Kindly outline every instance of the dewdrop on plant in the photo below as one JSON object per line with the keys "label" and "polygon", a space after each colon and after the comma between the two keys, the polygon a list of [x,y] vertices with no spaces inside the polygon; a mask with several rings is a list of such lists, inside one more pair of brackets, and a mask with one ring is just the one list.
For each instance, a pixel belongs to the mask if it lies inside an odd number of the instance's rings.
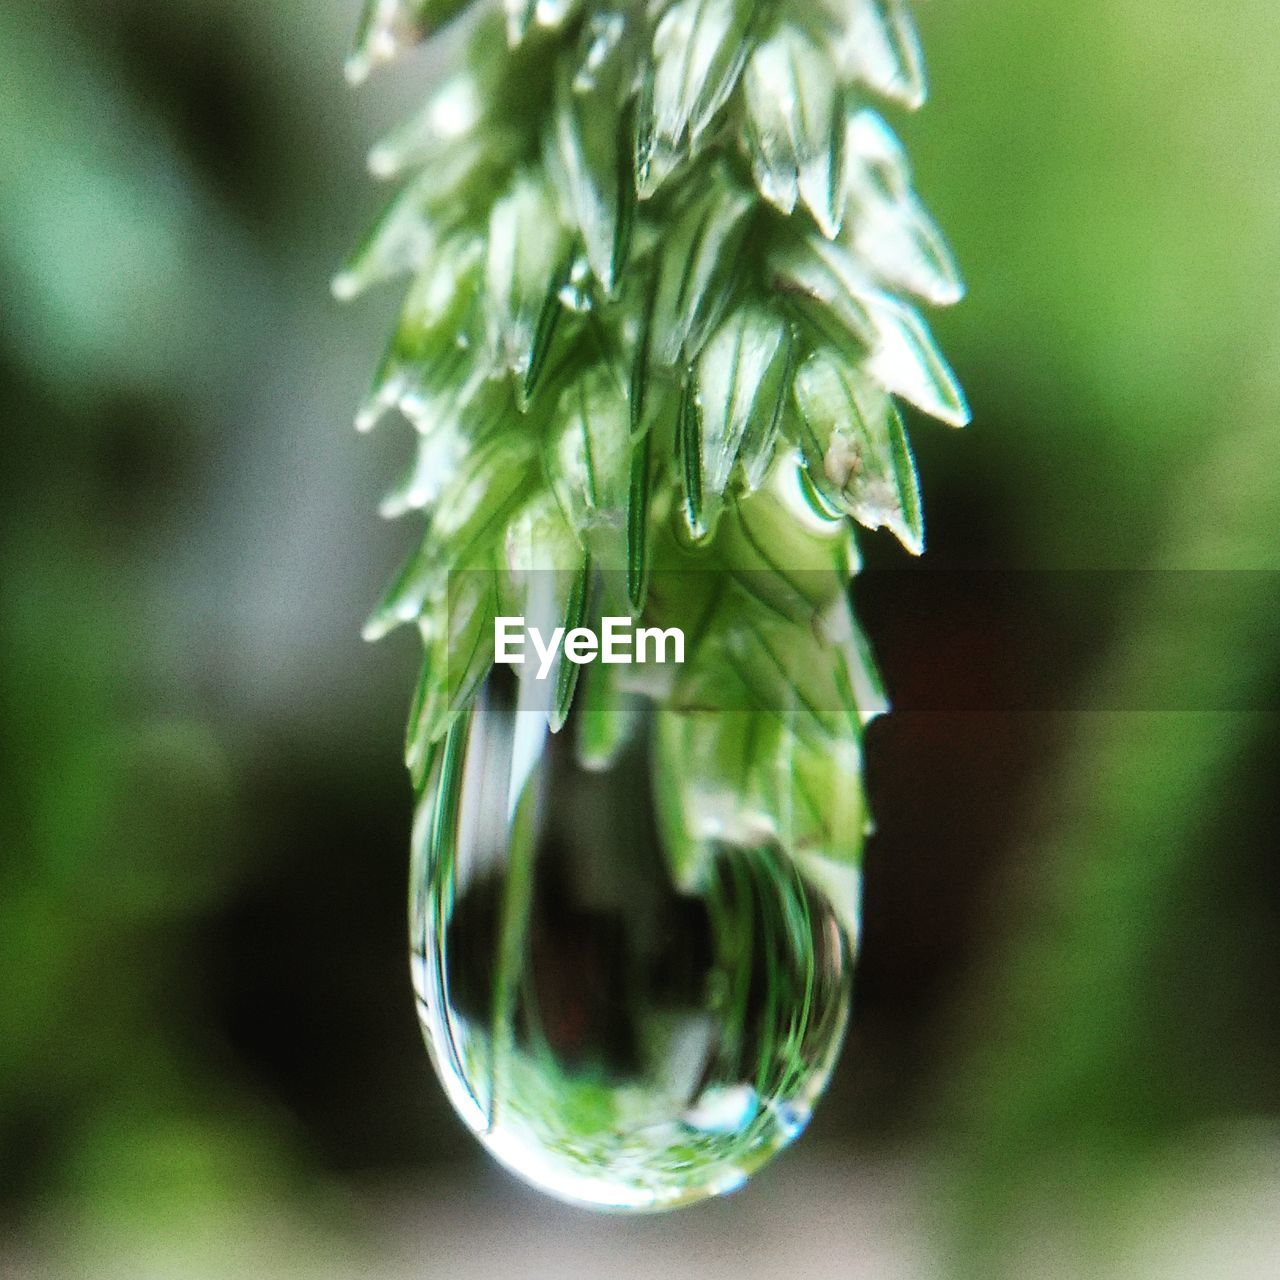
{"label": "dewdrop on plant", "polygon": [[[395,409],[414,427],[415,458],[382,510],[421,516],[423,536],[369,621],[369,637],[412,622],[425,649],[405,742],[417,803],[412,845],[410,948],[419,1015],[435,1068],[458,1114],[496,1158],[535,1186],[570,1202],[614,1210],[661,1210],[732,1190],[801,1132],[827,1082],[848,1020],[867,815],[861,785],[863,727],[888,707],[847,592],[858,563],[852,525],[887,529],[918,555],[925,530],[902,404],[959,427],[968,408],[915,303],[951,304],[963,291],[942,237],[913,192],[905,155],[880,110],[918,107],[925,89],[916,32],[901,0],[697,0],[623,5],[577,0],[370,0],[347,71],[357,80],[468,10],[466,54],[413,119],[373,150],[371,170],[404,182],[333,284],[342,298],[402,274],[412,283],[358,421],[364,430]],[[503,617],[565,635],[620,617],[688,639],[682,663],[579,663],[549,649],[546,662],[494,665]]]}

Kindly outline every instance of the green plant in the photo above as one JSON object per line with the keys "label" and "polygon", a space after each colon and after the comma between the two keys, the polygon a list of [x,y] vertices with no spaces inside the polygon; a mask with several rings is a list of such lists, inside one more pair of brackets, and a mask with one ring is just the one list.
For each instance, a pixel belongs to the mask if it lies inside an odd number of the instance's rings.
{"label": "green plant", "polygon": [[[692,0],[613,7],[569,0],[512,0],[474,13],[464,63],[370,159],[375,174],[408,179],[334,284],[340,297],[405,271],[414,276],[398,325],[357,423],[366,430],[394,406],[418,428],[417,458],[383,512],[423,511],[426,532],[368,624],[369,637],[415,622],[426,652],[407,734],[407,761],[420,796],[413,942],[423,1027],[455,1104],[501,1159],[558,1195],[609,1207],[661,1207],[729,1188],[798,1133],[825,1081],[845,1022],[848,953],[856,949],[860,854],[867,822],[860,784],[862,726],[887,705],[847,595],[858,562],[852,523],[891,530],[912,553],[923,550],[922,505],[897,399],[957,426],[968,419],[963,396],[908,296],[949,304],[962,290],[939,233],[912,193],[904,153],[867,95],[916,107],[925,94],[915,32],[899,0]],[[494,618],[518,614],[570,630],[594,614],[635,616],[688,637],[685,660],[674,675],[595,666],[580,692],[575,663],[556,668],[546,722],[559,731],[574,704],[580,768],[634,767],[637,725],[651,725],[653,790],[668,878],[688,901],[707,903],[715,962],[687,1006],[634,960],[671,946],[636,914],[612,904],[631,976],[610,1006],[633,1006],[640,1060],[605,1051],[569,1066],[542,1028],[551,965],[528,960],[540,901],[534,869],[544,771],[503,759],[530,749],[487,691],[464,720],[494,666]],[[455,0],[372,0],[348,71],[355,80],[466,8]],[[491,831],[476,871],[463,829],[467,812],[506,816],[504,891],[473,911],[470,943],[455,922],[492,868]],[[686,1058],[676,1028],[719,1027],[697,1073],[657,1065]],[[458,1012],[458,953],[470,950],[493,984]],[[624,874],[597,834],[589,846],[594,881]],[[749,891],[741,868],[761,854],[777,871]],[[846,940],[830,955],[829,910]],[[758,928],[750,903],[770,900]],[[657,709],[636,715],[637,694]]]}
{"label": "green plant", "polygon": [[[756,792],[766,811],[793,815],[779,842],[811,869],[856,860],[863,824],[843,822],[862,723],[885,706],[843,588],[858,563],[847,519],[890,530],[914,553],[924,546],[919,490],[896,399],[958,426],[968,417],[962,395],[908,295],[939,305],[956,301],[962,288],[940,235],[912,193],[903,151],[868,97],[915,108],[925,97],[919,50],[905,5],[897,0],[689,0],[645,6],[513,0],[472,15],[464,64],[433,93],[417,116],[371,152],[375,175],[408,179],[334,283],[340,297],[404,272],[414,280],[358,424],[366,429],[394,405],[418,428],[417,461],[383,506],[384,513],[425,512],[425,535],[368,624],[371,638],[407,621],[419,626],[426,654],[408,733],[408,763],[421,787],[438,743],[490,671],[494,613],[524,611],[534,569],[558,570],[558,610],[570,625],[582,616],[592,575],[612,580],[615,605],[685,627],[699,642],[665,712],[733,708],[741,716],[687,716],[668,726],[658,767],[687,859],[699,844],[696,811],[709,784]],[[355,81],[468,9],[458,0],[369,0],[348,70]],[[567,715],[574,671],[563,671],[552,727]],[[743,714],[755,718],[750,760]]]}

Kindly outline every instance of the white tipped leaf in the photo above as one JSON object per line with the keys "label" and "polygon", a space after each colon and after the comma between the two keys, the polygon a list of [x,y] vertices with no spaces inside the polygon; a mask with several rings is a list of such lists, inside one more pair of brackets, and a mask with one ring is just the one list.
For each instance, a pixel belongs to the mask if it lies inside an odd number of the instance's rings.
{"label": "white tipped leaf", "polygon": [[841,161],[843,134],[840,87],[828,56],[795,27],[784,26],[771,38],[755,48],[744,75],[749,147],[756,185],[763,197],[784,213],[790,214],[800,199],[828,239],[839,230],[841,208]]}

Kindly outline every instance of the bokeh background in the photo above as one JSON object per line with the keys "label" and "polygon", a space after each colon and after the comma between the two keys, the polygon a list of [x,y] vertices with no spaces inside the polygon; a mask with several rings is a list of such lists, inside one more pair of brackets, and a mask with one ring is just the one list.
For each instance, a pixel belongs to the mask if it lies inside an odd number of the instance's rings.
{"label": "bokeh background", "polygon": [[854,1026],[833,1090],[803,1141],[733,1199],[653,1221],[594,1218],[542,1201],[485,1160],[435,1086],[412,1015],[403,932],[409,798],[398,749],[415,656],[409,636],[366,649],[358,627],[411,533],[374,520],[376,498],[408,449],[408,429],[359,440],[348,427],[395,304],[394,291],[343,310],[328,297],[328,275],[382,196],[362,169],[366,147],[419,97],[448,49],[412,60],[354,94],[339,74],[357,0],[0,0],[0,1275],[26,1280],[493,1276],[1274,1277],[1280,1252],[1280,573],[1280,9],[1270,0],[920,1],[933,102],[899,127],[971,285],[967,303],[935,324],[976,410],[968,433],[915,423],[931,542],[919,566],[875,538],[858,596],[900,709],[871,730],[868,774],[880,829],[867,851],[866,929]]}

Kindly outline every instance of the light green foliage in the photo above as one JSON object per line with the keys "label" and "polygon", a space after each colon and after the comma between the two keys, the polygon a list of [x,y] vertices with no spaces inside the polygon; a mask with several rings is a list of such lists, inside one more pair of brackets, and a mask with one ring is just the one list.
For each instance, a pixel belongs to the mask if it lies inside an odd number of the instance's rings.
{"label": "light green foliage", "polygon": [[[912,553],[924,548],[919,491],[895,396],[954,426],[968,419],[964,399],[909,297],[952,303],[962,290],[941,238],[912,192],[903,152],[867,95],[915,107],[925,95],[916,38],[903,4],[822,0],[683,0],[646,6],[514,1],[473,15],[464,66],[443,83],[416,118],[373,152],[372,169],[409,180],[336,282],[343,296],[399,272],[414,275],[400,324],[360,420],[363,427],[398,406],[422,433],[418,460],[383,510],[425,512],[426,535],[369,625],[370,636],[416,621],[427,655],[409,740],[415,776],[485,674],[493,649],[481,633],[497,609],[520,612],[540,568],[559,585],[540,594],[553,622],[619,607],[687,632],[692,652],[663,701],[657,765],[677,874],[696,878],[700,850],[725,831],[724,807],[735,794],[755,836],[778,843],[831,889],[818,861],[854,866],[865,826],[858,784],[861,726],[885,704],[846,596],[855,561],[846,518],[891,530]],[[453,3],[371,3],[352,64],[359,75],[454,16]],[[593,676],[588,754],[606,756],[632,719],[612,675]],[[564,671],[551,719],[562,722],[574,684]],[[450,575],[470,568],[490,575],[450,590]]]}

